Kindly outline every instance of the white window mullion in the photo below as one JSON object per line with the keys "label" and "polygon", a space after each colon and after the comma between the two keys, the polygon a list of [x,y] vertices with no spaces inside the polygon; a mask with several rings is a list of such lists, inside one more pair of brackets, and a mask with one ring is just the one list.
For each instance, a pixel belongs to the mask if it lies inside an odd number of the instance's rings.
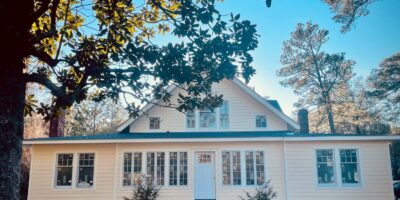
{"label": "white window mullion", "polygon": [[241,155],[242,155],[244,156],[241,156],[240,161],[241,159],[241,180],[242,178],[241,184],[242,186],[246,185],[246,156],[245,151],[241,151]]}
{"label": "white window mullion", "polygon": [[340,150],[336,149],[332,151],[334,151],[334,157],[335,171],[335,175],[334,173],[336,184],[340,187],[342,186],[341,173]]}
{"label": "white window mullion", "polygon": [[73,166],[72,175],[72,179],[71,184],[72,182],[72,188],[77,188],[77,182],[78,176],[77,178],[79,167],[78,168],[79,156],[78,158],[79,154],[78,153],[74,153],[73,156]]}

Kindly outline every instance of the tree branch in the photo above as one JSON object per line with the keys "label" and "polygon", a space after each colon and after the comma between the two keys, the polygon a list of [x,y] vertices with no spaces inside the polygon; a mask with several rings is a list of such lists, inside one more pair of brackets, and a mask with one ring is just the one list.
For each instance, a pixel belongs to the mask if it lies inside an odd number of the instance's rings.
{"label": "tree branch", "polygon": [[59,98],[68,103],[73,103],[71,99],[66,95],[64,90],[60,87],[59,87],[55,84],[49,79],[47,77],[45,74],[34,73],[32,74],[25,74],[24,76],[26,84],[27,83],[31,82],[33,83],[37,83],[44,86],[49,89],[52,94],[58,98]]}
{"label": "tree branch", "polygon": [[31,55],[36,57],[40,60],[44,62],[48,65],[53,68],[54,67],[61,61],[59,60],[53,59],[52,57],[43,51],[37,49],[34,49],[31,51]]}
{"label": "tree branch", "polygon": [[[54,0],[52,3],[50,17],[51,21],[50,22],[50,30],[37,36],[33,38],[33,43],[37,43],[46,38],[48,38],[56,35],[57,31],[56,24],[57,24],[56,19],[57,15],[56,10],[57,12],[57,8],[60,2],[60,0]],[[43,11],[41,12],[44,12],[37,17],[38,18],[34,18],[34,23],[42,14],[48,10],[49,6],[49,4],[46,9]]]}
{"label": "tree branch", "polygon": [[32,23],[33,23],[46,12],[49,8],[50,4],[50,0],[43,0],[42,2],[41,0],[41,5],[39,9],[35,12],[32,15]]}

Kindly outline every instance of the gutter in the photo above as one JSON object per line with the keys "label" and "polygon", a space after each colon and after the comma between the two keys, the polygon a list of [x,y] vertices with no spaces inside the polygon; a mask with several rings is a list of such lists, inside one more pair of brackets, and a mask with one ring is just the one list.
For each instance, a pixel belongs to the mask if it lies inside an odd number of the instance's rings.
{"label": "gutter", "polygon": [[23,141],[23,144],[27,145],[40,144],[87,144],[110,143],[174,143],[195,142],[193,143],[202,142],[273,142],[277,141],[292,142],[305,142],[328,141],[389,141],[400,140],[400,136],[395,136],[318,136],[298,137],[294,136],[286,137],[237,137],[215,138],[151,138],[147,139],[145,138],[137,139],[133,138],[117,139],[82,139],[78,140],[68,139],[59,138],[54,140],[44,139],[43,140],[39,139],[27,140]]}

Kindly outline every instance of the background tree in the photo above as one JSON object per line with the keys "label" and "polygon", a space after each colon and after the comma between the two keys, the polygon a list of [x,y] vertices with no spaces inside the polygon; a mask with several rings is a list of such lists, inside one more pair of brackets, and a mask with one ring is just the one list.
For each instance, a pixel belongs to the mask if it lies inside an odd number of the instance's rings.
{"label": "background tree", "polygon": [[371,89],[368,93],[370,97],[375,98],[379,101],[378,108],[379,106],[380,111],[378,116],[383,120],[399,124],[400,120],[400,52],[398,52],[393,55],[387,58],[382,61],[377,69],[373,70],[368,80],[370,85]]}
{"label": "background tree", "polygon": [[[214,107],[222,104],[222,96],[206,93],[212,84],[226,78],[231,79],[236,76],[242,76],[247,82],[254,73],[250,52],[257,47],[257,38],[255,26],[248,21],[240,19],[239,15],[223,16],[216,10],[214,0],[186,1],[174,0],[148,0],[143,5],[130,0],[101,0],[97,1],[81,0],[16,0],[14,1],[1,1],[0,5],[2,62],[0,84],[0,163],[6,163],[0,166],[0,199],[18,199],[18,192],[23,131],[23,118],[26,101],[25,96],[25,87],[27,83],[37,83],[48,89],[54,98],[49,104],[37,101],[37,111],[48,119],[60,109],[64,109],[87,98],[88,92],[95,92],[94,101],[100,101],[106,98],[117,99],[121,95],[131,99],[137,99],[141,103],[159,100],[182,111],[199,107]],[[178,85],[188,93],[180,98],[177,105],[170,104],[170,95],[166,87],[172,84]],[[173,34],[174,43],[159,45],[151,41],[157,32],[161,34],[169,31]],[[43,64],[32,70],[26,70],[28,64],[33,61],[37,61]],[[139,109],[139,105],[129,102],[128,108],[134,115]]]}
{"label": "background tree", "polygon": [[100,102],[96,102],[89,99],[83,101],[79,104],[75,104],[70,108],[67,111],[65,122],[65,135],[83,135],[99,133],[111,133],[116,131],[118,125],[125,121],[129,115],[122,105],[119,104],[110,99],[105,100]]}
{"label": "background tree", "polygon": [[324,0],[326,4],[330,7],[331,11],[336,15],[332,18],[335,22],[343,24],[341,30],[342,33],[348,32],[354,25],[354,23],[359,17],[368,15],[369,13],[368,6],[374,2],[376,1],[374,0]]}
{"label": "background tree", "polygon": [[[337,133],[352,134],[360,134],[381,135],[390,134],[391,130],[389,124],[382,122],[377,116],[377,110],[375,106],[377,103],[375,99],[369,97],[367,93],[369,89],[367,84],[362,77],[357,77],[344,84],[340,85],[332,94],[333,110],[335,124]],[[329,124],[327,118],[321,114],[323,111],[322,109],[318,110],[314,109],[310,111],[310,128],[311,132],[325,132],[329,131]]]}
{"label": "background tree", "polygon": [[305,24],[299,23],[295,31],[291,33],[291,38],[283,43],[283,52],[281,56],[281,62],[284,66],[277,71],[277,75],[286,78],[280,83],[286,87],[292,87],[295,93],[301,97],[297,106],[305,106],[311,108],[322,108],[328,120],[331,133],[336,133],[334,122],[333,110],[332,109],[333,103],[331,98],[334,91],[341,85],[347,82],[353,76],[352,67],[355,62],[346,59],[344,53],[329,54],[322,51],[322,45],[328,41],[328,31],[324,29],[320,30],[318,25],[308,22]]}

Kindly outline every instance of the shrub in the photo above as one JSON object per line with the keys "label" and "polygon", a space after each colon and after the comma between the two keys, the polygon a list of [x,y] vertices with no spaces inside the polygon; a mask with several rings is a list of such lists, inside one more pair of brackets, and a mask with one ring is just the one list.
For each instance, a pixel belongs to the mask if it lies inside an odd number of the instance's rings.
{"label": "shrub", "polygon": [[277,197],[277,193],[272,189],[274,188],[270,185],[270,181],[267,181],[266,183],[257,188],[253,194],[247,191],[245,191],[245,197],[240,196],[240,199],[243,200],[272,200],[276,198]]}
{"label": "shrub", "polygon": [[160,187],[155,184],[153,179],[149,178],[148,177],[147,179],[145,175],[140,175],[135,178],[135,183],[132,189],[133,190],[131,196],[132,197],[123,197],[124,200],[156,200],[159,195]]}

